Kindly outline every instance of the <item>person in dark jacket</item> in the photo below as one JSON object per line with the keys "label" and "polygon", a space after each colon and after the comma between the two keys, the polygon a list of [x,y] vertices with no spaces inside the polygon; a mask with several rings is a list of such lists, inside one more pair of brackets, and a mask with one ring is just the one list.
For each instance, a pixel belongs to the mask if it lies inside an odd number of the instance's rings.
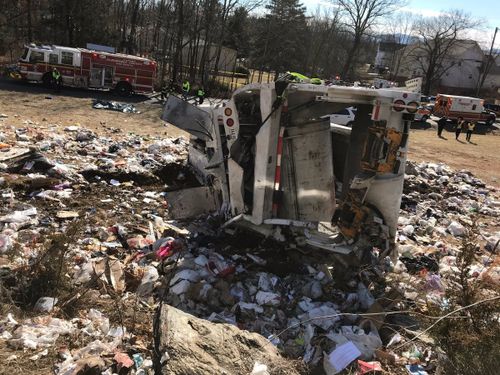
{"label": "person in dark jacket", "polygon": [[442,138],[442,132],[446,124],[447,120],[447,118],[445,117],[441,117],[438,121],[437,123],[438,127],[437,133],[438,137]]}

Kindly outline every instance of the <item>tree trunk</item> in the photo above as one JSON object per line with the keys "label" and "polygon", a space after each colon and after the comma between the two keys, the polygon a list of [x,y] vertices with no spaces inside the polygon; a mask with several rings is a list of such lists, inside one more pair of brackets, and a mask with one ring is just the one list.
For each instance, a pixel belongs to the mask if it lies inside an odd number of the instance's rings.
{"label": "tree trunk", "polygon": [[33,42],[32,25],[32,2],[31,0],[27,0],[27,32],[28,40],[30,43]]}
{"label": "tree trunk", "polygon": [[342,73],[342,79],[345,80],[352,79],[352,74],[356,61],[356,57],[361,41],[361,37],[357,35],[355,35],[355,36],[352,47],[349,51],[346,62],[343,68]]}
{"label": "tree trunk", "polygon": [[173,60],[172,77],[173,80],[176,81],[179,74],[182,75],[182,54],[184,21],[184,7],[183,0],[176,0],[177,20],[177,35],[174,56]]}
{"label": "tree trunk", "polygon": [[127,43],[127,52],[130,54],[134,54],[136,51],[136,46],[135,37],[139,12],[140,4],[140,0],[136,0],[133,4],[131,17],[131,21],[130,32],[128,36]]}

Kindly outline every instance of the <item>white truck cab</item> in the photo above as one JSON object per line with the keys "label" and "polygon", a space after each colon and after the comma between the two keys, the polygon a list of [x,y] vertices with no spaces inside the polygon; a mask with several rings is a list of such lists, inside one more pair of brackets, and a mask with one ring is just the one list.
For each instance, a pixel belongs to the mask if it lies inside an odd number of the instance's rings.
{"label": "white truck cab", "polygon": [[[162,117],[166,121],[191,133],[190,162],[204,184],[209,184],[220,198],[221,206],[228,220],[225,225],[241,225],[269,235],[284,232],[301,233],[308,245],[343,254],[354,252],[361,258],[375,249],[379,253],[386,254],[393,249],[403,185],[409,128],[421,94],[390,89],[372,89],[356,87],[326,86],[278,81],[270,84],[250,84],[235,91],[230,99],[216,106],[198,108],[173,95],[167,100]],[[351,126],[331,126],[328,114],[335,113],[351,105],[358,108]]]}

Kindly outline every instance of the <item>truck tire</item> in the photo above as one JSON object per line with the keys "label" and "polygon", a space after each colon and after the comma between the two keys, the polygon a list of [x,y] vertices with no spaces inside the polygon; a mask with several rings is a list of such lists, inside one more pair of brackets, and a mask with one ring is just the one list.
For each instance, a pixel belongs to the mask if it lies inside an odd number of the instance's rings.
{"label": "truck tire", "polygon": [[126,97],[131,95],[133,90],[132,91],[132,87],[128,82],[124,82],[122,81],[117,84],[115,88],[115,92],[120,96]]}
{"label": "truck tire", "polygon": [[52,77],[50,72],[46,72],[42,77],[42,82],[43,86],[47,88],[51,88],[52,86]]}

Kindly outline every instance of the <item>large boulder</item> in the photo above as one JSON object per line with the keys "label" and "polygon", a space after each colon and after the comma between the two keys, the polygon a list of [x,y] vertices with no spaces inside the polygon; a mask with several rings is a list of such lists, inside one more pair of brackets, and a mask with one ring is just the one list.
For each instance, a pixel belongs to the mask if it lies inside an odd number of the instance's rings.
{"label": "large boulder", "polygon": [[164,305],[161,312],[160,338],[160,351],[168,354],[168,360],[162,365],[162,373],[172,375],[197,375],[250,374],[256,362],[267,365],[270,374],[299,374],[293,363],[281,357],[276,348],[261,335],[240,329],[233,325],[214,323],[193,316],[168,305]]}

